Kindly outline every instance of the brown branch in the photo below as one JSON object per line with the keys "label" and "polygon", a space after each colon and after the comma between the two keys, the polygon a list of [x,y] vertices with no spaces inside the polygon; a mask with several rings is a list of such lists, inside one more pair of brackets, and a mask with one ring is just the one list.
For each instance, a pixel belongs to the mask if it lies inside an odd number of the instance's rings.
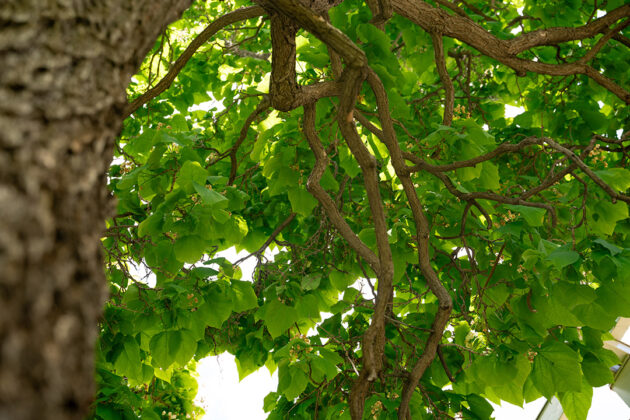
{"label": "brown branch", "polygon": [[[378,251],[378,264],[372,265],[379,281],[376,301],[372,321],[362,340],[363,365],[361,372],[350,393],[350,408],[352,418],[358,420],[362,418],[365,399],[372,382],[377,379],[382,369],[385,340],[385,317],[387,308],[393,295],[393,262],[388,240],[386,220],[380,193],[378,175],[375,158],[367,151],[353,124],[353,109],[364,78],[364,70],[367,66],[366,54],[345,35],[311,10],[294,0],[260,0],[265,6],[285,15],[313,34],[344,59],[346,67],[338,83],[340,100],[337,122],[343,136],[362,170],[375,231]],[[324,205],[327,201],[318,184],[324,169],[325,153],[314,135],[314,122],[308,122],[313,127],[307,129],[305,121],[305,133],[310,132],[307,137],[316,154],[317,164],[308,182],[309,189]],[[345,232],[348,239],[355,240],[353,231]],[[339,216],[335,223],[342,227],[345,222]],[[363,242],[355,241],[355,249],[362,249]],[[332,214],[337,211],[334,205],[325,211]],[[305,110],[306,121],[306,110],[311,108],[313,104],[307,104]]]}
{"label": "brown branch", "polygon": [[353,419],[362,419],[365,398],[371,383],[377,379],[382,369],[385,341],[385,316],[393,295],[393,287],[392,283],[394,271],[392,255],[388,239],[386,219],[383,203],[381,198],[376,160],[370,153],[362,141],[355,128],[353,114],[355,103],[364,79],[364,71],[359,69],[346,68],[341,83],[343,87],[339,100],[338,119],[338,126],[351,151],[361,168],[372,217],[379,257],[379,268],[376,272],[378,280],[377,296],[371,323],[364,335],[362,340],[363,366],[359,377],[353,386],[350,397],[350,408]]}
{"label": "brown branch", "polygon": [[504,204],[519,205],[545,209],[551,216],[553,228],[557,225],[557,215],[554,207],[544,203],[527,201],[520,198],[508,197],[490,192],[482,192],[464,193],[458,190],[448,176],[442,173],[431,173],[442,181],[442,182],[450,192],[458,198],[465,201],[484,199]]}
{"label": "brown branch", "polygon": [[195,38],[178,58],[165,76],[153,87],[127,105],[123,112],[124,117],[128,117],[143,105],[163,92],[168,89],[179,73],[194,54],[199,48],[220,30],[229,25],[240,21],[256,17],[261,16],[266,12],[259,6],[253,6],[235,10],[220,17],[214,21]]}
{"label": "brown branch", "polygon": [[271,26],[270,31],[272,47],[272,66],[269,89],[272,106],[276,109],[282,111],[290,111],[293,100],[297,97],[298,88],[296,73],[296,36],[298,28],[290,17],[271,11]]}
{"label": "brown branch", "polygon": [[540,143],[533,137],[529,137],[516,144],[504,143],[499,146],[490,152],[468,160],[462,161],[457,161],[449,164],[441,165],[433,165],[428,163],[418,156],[408,152],[403,152],[404,158],[416,164],[416,165],[406,168],[409,173],[424,170],[431,172],[445,172],[454,170],[465,167],[472,167],[478,164],[504,154],[520,150],[527,146]]}
{"label": "brown branch", "polygon": [[592,37],[619,19],[630,16],[630,5],[624,5],[610,12],[601,18],[579,28],[551,28],[527,33],[510,40],[500,40],[473,21],[458,15],[450,15],[443,10],[434,7],[423,1],[407,0],[392,0],[396,12],[417,24],[430,33],[437,33],[457,39],[469,45],[489,57],[493,58],[515,70],[521,77],[528,72],[558,76],[584,74],[617,96],[626,103],[630,104],[630,93],[607,77],[599,73],[591,67],[579,62],[556,65],[526,60],[516,57],[518,53],[533,47],[547,45],[555,45],[562,42]]}
{"label": "brown branch", "polygon": [[630,48],[630,38],[627,37],[620,34],[615,34],[613,35],[613,39],[614,39],[626,46]]}
{"label": "brown branch", "polygon": [[554,149],[564,154],[579,168],[601,188],[612,198],[613,203],[620,200],[630,204],[630,196],[622,194],[616,191],[606,183],[587,166],[574,152],[549,138],[543,138],[539,140],[545,143]]}
{"label": "brown branch", "polygon": [[450,126],[453,118],[454,98],[454,87],[446,67],[442,38],[440,34],[432,33],[431,36],[433,44],[434,50],[435,61],[440,79],[445,89],[445,104],[443,120],[443,125]]}
{"label": "brown branch", "polygon": [[340,234],[357,253],[362,258],[366,261],[375,272],[378,268],[378,258],[370,248],[362,242],[343,218],[332,199],[325,190],[321,187],[320,182],[322,176],[328,164],[328,158],[315,129],[315,106],[313,103],[304,105],[304,114],[303,131],[315,156],[316,160],[314,167],[307,181],[307,189],[318,201],[326,213],[327,216]]}
{"label": "brown branch", "polygon": [[409,415],[409,404],[414,391],[420,379],[435,357],[437,349],[450,316],[453,305],[451,296],[441,283],[435,271],[431,265],[431,259],[429,253],[430,226],[410,176],[406,170],[406,166],[396,135],[389,109],[387,94],[383,85],[377,74],[368,68],[367,80],[375,96],[377,102],[379,119],[383,128],[383,140],[390,153],[392,164],[400,180],[412,211],[417,233],[418,257],[421,271],[429,287],[438,300],[438,309],[432,325],[432,331],[427,339],[423,353],[416,362],[411,371],[404,386],[398,413],[398,419],[405,420]]}
{"label": "brown branch", "polygon": [[348,38],[343,32],[326,22],[326,20],[312,12],[309,8],[294,0],[256,0],[256,2],[267,8],[272,8],[277,12],[293,19],[298,25],[311,33],[344,58],[348,66],[361,67],[367,63],[367,59],[365,53]]}
{"label": "brown branch", "polygon": [[240,132],[239,137],[233,146],[229,151],[231,166],[229,178],[227,185],[232,185],[236,177],[238,166],[237,156],[236,155],[238,150],[247,136],[247,134],[251,125],[259,115],[268,109],[271,103],[268,95],[265,95],[253,112],[248,116]]}
{"label": "brown branch", "polygon": [[595,56],[612,37],[617,34],[624,29],[630,24],[630,19],[626,19],[626,20],[620,23],[620,24],[606,32],[603,37],[599,39],[594,47],[592,48],[581,58],[578,61],[582,63],[586,63],[593,59]]}
{"label": "brown branch", "polygon": [[291,213],[288,217],[277,226],[269,237],[262,246],[260,246],[257,250],[242,258],[233,263],[233,266],[238,266],[239,264],[253,256],[258,256],[256,257],[260,259],[264,252],[268,247],[285,228],[292,222],[296,215],[296,213]]}
{"label": "brown branch", "polygon": [[440,346],[438,346],[437,349],[437,353],[442,366],[447,376],[452,383],[455,383],[455,380],[450,371],[447,364]]}
{"label": "brown branch", "polygon": [[627,4],[609,12],[605,15],[583,26],[574,28],[568,27],[556,27],[544,29],[526,33],[507,41],[508,47],[508,53],[514,55],[537,46],[543,46],[556,45],[565,42],[584,39],[593,37],[620,19],[630,16],[630,5]]}

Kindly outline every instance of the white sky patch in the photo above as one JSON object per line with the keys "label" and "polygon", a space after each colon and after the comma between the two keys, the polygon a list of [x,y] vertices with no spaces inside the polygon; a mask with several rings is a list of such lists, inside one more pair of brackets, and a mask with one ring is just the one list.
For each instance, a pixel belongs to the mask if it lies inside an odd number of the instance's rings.
{"label": "white sky patch", "polygon": [[598,388],[594,388],[592,402],[587,418],[587,420],[599,420],[603,419],[610,420],[628,420],[630,417],[630,409],[616,392],[611,389],[606,385]]}
{"label": "white sky patch", "polygon": [[215,99],[209,91],[208,93],[212,99],[208,101],[193,105],[187,109],[191,112],[199,110],[208,111],[213,108],[216,108],[217,111],[221,111],[225,108],[222,102]]}
{"label": "white sky patch", "polygon": [[[357,289],[361,294],[364,299],[369,300],[374,300],[376,297],[372,290],[369,283],[367,279],[363,278],[358,278],[350,287]],[[374,286],[376,279],[370,279],[370,283],[371,281]]]}
{"label": "white sky patch", "polygon": [[[201,420],[251,420],[266,419],[267,415],[263,410],[263,400],[268,393],[277,389],[278,379],[276,371],[273,375],[264,367],[246,377],[240,383],[234,355],[227,353],[216,356],[209,356],[199,361],[197,365],[198,379],[198,392],[194,402],[204,409],[205,413]],[[252,281],[257,260],[254,256],[240,263],[242,274],[242,280]],[[231,262],[250,255],[247,251],[242,251],[237,254],[235,248],[233,247],[217,254],[217,256],[226,258]],[[265,259],[272,260],[277,252],[268,248],[264,254]]]}
{"label": "white sky patch", "polygon": [[266,368],[262,368],[248,376],[239,382],[234,355],[225,353],[218,356],[203,358],[197,366],[199,388],[195,402],[204,408],[206,414],[201,418],[205,420],[251,420],[266,419],[267,415],[263,409],[263,400],[268,393],[276,390],[278,380],[277,371],[271,376]]}
{"label": "white sky patch", "polygon": [[536,419],[546,401],[544,397],[526,404],[522,408],[518,406],[502,401],[501,405],[498,405],[491,403],[495,410],[493,415],[496,420],[532,420]]}
{"label": "white sky patch", "polygon": [[[610,420],[628,420],[630,417],[630,409],[618,395],[606,385],[605,386],[594,388],[592,401],[587,420],[599,420],[603,419]],[[529,403],[525,404],[523,408],[504,402],[499,405],[491,403],[495,410],[493,414],[496,420],[535,420],[543,407],[546,401],[543,397]]]}
{"label": "white sky patch", "polygon": [[525,111],[524,107],[520,106],[517,107],[509,105],[505,105],[504,108],[504,114],[505,118],[513,118],[525,112]]}

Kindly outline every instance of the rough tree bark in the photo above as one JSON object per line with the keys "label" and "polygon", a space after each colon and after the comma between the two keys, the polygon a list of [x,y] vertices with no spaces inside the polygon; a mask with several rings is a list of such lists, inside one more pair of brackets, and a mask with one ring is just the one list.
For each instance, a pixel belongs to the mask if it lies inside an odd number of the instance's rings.
{"label": "rough tree bark", "polygon": [[93,350],[97,332],[97,323],[106,294],[99,238],[104,228],[104,219],[113,209],[105,187],[105,175],[111,159],[114,139],[120,128],[126,99],[125,88],[159,33],[191,4],[191,0],[125,1],[3,0],[0,5],[0,205],[0,387],[0,419],[78,419],[86,417],[93,395]]}

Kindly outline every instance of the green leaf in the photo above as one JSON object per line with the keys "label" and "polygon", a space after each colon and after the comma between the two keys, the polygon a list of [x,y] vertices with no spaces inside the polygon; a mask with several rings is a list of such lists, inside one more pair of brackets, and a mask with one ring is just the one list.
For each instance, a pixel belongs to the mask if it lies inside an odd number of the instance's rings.
{"label": "green leaf", "polygon": [[258,307],[258,299],[256,295],[253,290],[252,283],[245,281],[231,280],[232,291],[234,296],[233,303],[234,301],[234,312],[241,312],[249,310]]}
{"label": "green leaf", "polygon": [[608,201],[598,201],[592,209],[588,207],[590,220],[588,222],[592,225],[594,233],[599,233],[611,236],[615,229],[617,222],[622,220],[628,218],[628,208],[626,202],[618,202],[614,204]]}
{"label": "green leaf", "polygon": [[481,169],[479,184],[483,189],[490,190],[495,190],[499,189],[500,185],[500,178],[497,166],[490,162],[485,162],[481,164],[482,171]]}
{"label": "green leaf", "polygon": [[550,398],[556,393],[570,391],[575,392],[579,392],[581,388],[581,374],[579,357],[568,345],[553,341],[544,344],[537,352],[539,354],[535,355],[533,368],[530,376],[535,386],[545,398]]}
{"label": "green leaf", "polygon": [[591,386],[586,383],[583,383],[581,389],[577,391],[559,393],[558,398],[562,406],[564,413],[569,420],[586,420],[589,409],[591,405],[593,390]]}
{"label": "green leaf", "polygon": [[607,249],[610,253],[613,256],[618,254],[622,252],[623,250],[624,249],[618,247],[615,245],[608,242],[603,239],[599,238],[598,238],[593,241],[593,242],[598,244],[602,246]]}
{"label": "green leaf", "polygon": [[142,366],[140,348],[136,340],[132,337],[126,336],[123,341],[121,346],[121,350],[114,364],[116,371],[120,374],[138,382],[143,382]]}
{"label": "green leaf", "polygon": [[304,216],[308,216],[312,214],[313,209],[318,205],[317,200],[306,191],[300,188],[289,189],[288,194],[289,200],[293,211]]}
{"label": "green leaf", "polygon": [[177,260],[187,263],[195,263],[199,261],[204,254],[206,249],[207,243],[204,239],[196,235],[192,235],[188,236],[184,236],[177,239],[174,245],[174,253]]}
{"label": "green leaf", "polygon": [[312,294],[308,294],[301,297],[296,304],[296,308],[298,312],[299,317],[302,318],[314,319],[319,320],[320,316],[319,304],[319,300]]}
{"label": "green leaf", "polygon": [[186,365],[192,358],[196,350],[197,344],[192,333],[187,330],[171,330],[162,332],[153,336],[149,344],[151,354],[157,365],[163,369],[167,369],[175,362],[182,366]]}
{"label": "green leaf", "polygon": [[181,114],[177,114],[172,116],[170,120],[170,124],[173,129],[177,131],[188,131],[189,129],[188,123],[185,117]]}
{"label": "green leaf", "polygon": [[338,290],[343,290],[347,287],[354,282],[354,278],[351,276],[338,271],[332,271],[329,276],[331,282],[333,286]]}
{"label": "green leaf", "polygon": [[322,277],[321,274],[315,273],[311,273],[313,274],[308,274],[303,277],[301,281],[301,286],[302,290],[307,291],[314,290],[318,288]]}
{"label": "green leaf", "polygon": [[228,207],[228,199],[221,194],[211,189],[205,187],[194,181],[192,183],[194,189],[200,196],[203,202],[208,205],[220,209]]}
{"label": "green leaf", "polygon": [[624,193],[630,186],[630,170],[623,168],[611,168],[594,172],[600,178],[614,189]]}
{"label": "green leaf", "polygon": [[204,186],[208,174],[207,170],[203,168],[199,162],[189,160],[182,165],[177,178],[177,182],[186,193],[190,194],[194,192],[193,182]]}
{"label": "green leaf", "polygon": [[541,208],[533,207],[518,205],[506,205],[507,208],[520,213],[528,224],[533,227],[543,226],[544,217],[546,210]]}
{"label": "green leaf", "polygon": [[284,394],[286,398],[290,401],[292,401],[299,395],[304,391],[309,382],[306,373],[297,367],[293,366],[289,366],[289,370],[291,375],[291,381],[289,386],[284,390]]}
{"label": "green leaf", "polygon": [[196,351],[197,347],[197,342],[194,337],[194,333],[186,329],[182,329],[178,331],[180,338],[180,343],[179,348],[175,356],[175,360],[180,366],[184,366],[190,362],[194,355]]}
{"label": "green leaf", "polygon": [[148,217],[144,220],[138,225],[138,235],[141,237],[149,235],[150,236],[156,236],[161,233],[164,222],[163,218],[164,214],[160,212],[156,212]]}
{"label": "green leaf", "polygon": [[599,387],[613,382],[613,375],[610,369],[592,353],[588,352],[583,358],[581,366],[585,377],[591,387]]}
{"label": "green leaf", "polygon": [[146,128],[139,136],[133,139],[130,139],[128,143],[124,148],[125,151],[133,155],[146,155],[151,149],[158,139],[158,133],[156,129],[150,128]]}
{"label": "green leaf", "polygon": [[280,336],[293,326],[298,319],[298,315],[296,309],[287,305],[275,300],[264,305],[262,309],[264,310],[262,318],[269,332],[273,338]]}
{"label": "green leaf", "polygon": [[222,324],[230,315],[234,309],[234,304],[231,297],[228,293],[226,289],[217,286],[211,289],[211,290],[205,298],[205,303],[200,306],[198,310],[199,314],[208,326],[215,328],[221,328]]}
{"label": "green leaf", "polygon": [[472,412],[481,419],[491,418],[491,414],[493,413],[494,409],[490,403],[483,398],[475,394],[471,394],[466,397]]}
{"label": "green leaf", "polygon": [[580,255],[574,251],[562,248],[558,248],[549,254],[546,259],[552,263],[555,266],[560,269],[574,263],[580,259]]}
{"label": "green leaf", "polygon": [[588,125],[591,130],[596,131],[607,126],[608,120],[605,116],[595,109],[589,109],[585,107],[579,111],[581,116]]}

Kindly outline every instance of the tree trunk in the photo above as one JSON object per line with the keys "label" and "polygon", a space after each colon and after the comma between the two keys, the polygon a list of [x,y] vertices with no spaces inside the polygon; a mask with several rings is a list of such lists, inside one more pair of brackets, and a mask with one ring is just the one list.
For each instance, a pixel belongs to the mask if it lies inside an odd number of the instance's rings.
{"label": "tree trunk", "polygon": [[99,239],[104,228],[104,220],[114,208],[106,188],[106,171],[111,160],[114,140],[121,126],[121,114],[126,101],[125,88],[159,33],[190,4],[190,0],[74,0],[2,0],[0,7],[0,175],[0,419],[83,419],[87,414],[94,395],[93,374],[93,350],[98,331],[97,323],[107,294]]}

